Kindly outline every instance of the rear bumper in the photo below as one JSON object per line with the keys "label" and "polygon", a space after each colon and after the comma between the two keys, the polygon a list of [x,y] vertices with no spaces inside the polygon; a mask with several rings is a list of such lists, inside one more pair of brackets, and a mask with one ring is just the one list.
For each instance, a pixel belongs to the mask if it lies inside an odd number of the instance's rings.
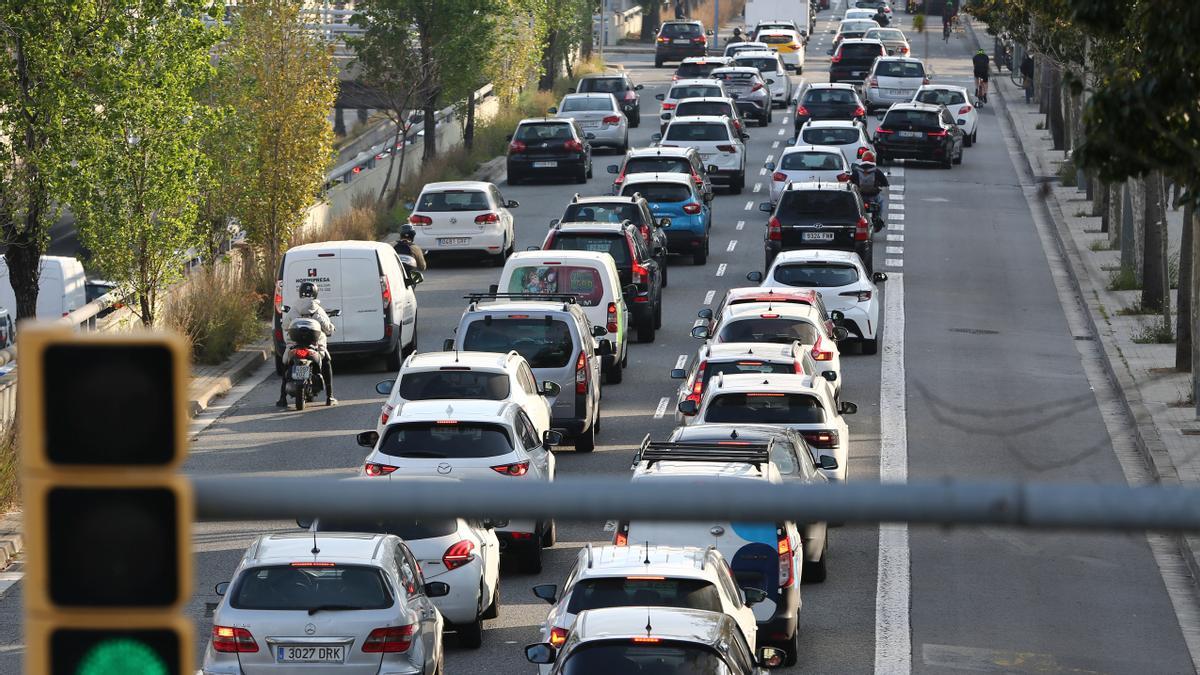
{"label": "rear bumper", "polygon": [[793,636],[798,627],[798,616],[800,609],[799,579],[781,591],[776,612],[769,620],[758,623],[758,645],[778,645],[782,647],[791,648],[788,642],[788,636]]}
{"label": "rear bumper", "polygon": [[[515,174],[527,175],[538,174],[561,175],[564,170],[578,170],[586,167],[586,158],[581,156],[572,157],[550,157],[535,159],[515,158],[509,157],[506,166],[509,175]],[[550,167],[540,167],[534,166],[534,162],[556,162],[556,166]]]}
{"label": "rear bumper", "polygon": [[[499,254],[504,246],[506,233],[498,228],[493,232],[480,232],[460,235],[448,234],[440,237],[433,234],[426,234],[418,232],[415,242],[426,252],[484,252],[492,254]],[[444,239],[468,239],[467,244],[451,244],[443,245],[439,241]]]}
{"label": "rear bumper", "polygon": [[596,137],[590,140],[592,147],[620,147],[624,145],[627,137],[627,128],[620,126],[612,126],[610,125],[597,128],[584,128],[583,132],[592,134]]}
{"label": "rear bumper", "polygon": [[674,221],[667,233],[667,247],[669,252],[681,254],[691,254],[702,247],[706,236],[703,226],[699,226],[695,229],[676,229]]}
{"label": "rear bumper", "polygon": [[[367,355],[388,353],[396,349],[399,343],[401,330],[399,325],[394,325],[390,336],[378,341],[346,342],[337,343],[331,342],[326,346],[331,355]],[[285,347],[284,343],[274,340],[274,352],[277,357],[282,357]]]}
{"label": "rear bumper", "polygon": [[739,112],[744,116],[748,115],[757,118],[763,118],[767,116],[771,102],[769,96],[760,101],[756,101],[739,99],[735,102]]}
{"label": "rear bumper", "polygon": [[688,45],[664,45],[656,46],[655,53],[656,60],[680,60],[690,57],[702,57],[707,55],[707,44],[690,44]]}
{"label": "rear bumper", "polygon": [[899,143],[880,140],[875,142],[876,155],[885,157],[889,159],[911,159],[921,161],[942,161],[948,157],[947,149],[941,143],[935,144]]}

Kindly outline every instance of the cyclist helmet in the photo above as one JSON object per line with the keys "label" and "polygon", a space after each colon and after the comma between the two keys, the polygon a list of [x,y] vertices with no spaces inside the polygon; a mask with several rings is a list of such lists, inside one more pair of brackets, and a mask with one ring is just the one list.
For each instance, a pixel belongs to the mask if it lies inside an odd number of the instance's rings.
{"label": "cyclist helmet", "polygon": [[416,230],[412,225],[404,224],[400,227],[399,236],[402,241],[407,241],[412,242],[415,238]]}
{"label": "cyclist helmet", "polygon": [[977,50],[976,54],[979,55],[986,55],[986,53],[984,49],[981,48]]}
{"label": "cyclist helmet", "polygon": [[740,27],[735,27],[732,32],[734,36],[736,36],[740,37],[741,35],[741,31]]}
{"label": "cyclist helmet", "polygon": [[868,164],[875,165],[875,156],[872,152],[868,151],[861,156],[859,164]]}
{"label": "cyclist helmet", "polygon": [[303,298],[307,298],[318,299],[319,292],[315,284],[306,280],[299,285],[299,296]]}

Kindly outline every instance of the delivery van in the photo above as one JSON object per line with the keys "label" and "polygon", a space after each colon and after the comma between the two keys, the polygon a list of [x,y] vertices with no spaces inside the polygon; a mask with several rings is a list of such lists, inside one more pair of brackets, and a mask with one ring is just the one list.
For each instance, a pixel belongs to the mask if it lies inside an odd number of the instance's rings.
{"label": "delivery van", "polygon": [[[82,307],[87,304],[85,287],[86,283],[84,268],[78,259],[72,257],[54,256],[42,256],[36,315],[38,319],[55,319],[60,318]],[[16,317],[16,304],[15,295],[10,280],[6,259],[0,255],[0,307],[7,309],[12,317]]]}

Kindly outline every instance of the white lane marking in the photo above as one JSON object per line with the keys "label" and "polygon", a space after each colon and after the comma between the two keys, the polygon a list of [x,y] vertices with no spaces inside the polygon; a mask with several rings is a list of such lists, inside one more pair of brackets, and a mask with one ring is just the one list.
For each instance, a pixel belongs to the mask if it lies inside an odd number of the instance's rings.
{"label": "white lane marking", "polygon": [[895,203],[888,206],[889,210],[893,210],[904,211],[905,209],[905,203]]}
{"label": "white lane marking", "polygon": [[716,277],[723,277],[727,269],[727,264],[723,263],[718,266],[716,273]]}
{"label": "white lane marking", "polygon": [[902,242],[904,241],[904,235],[900,234],[887,234],[886,237],[887,241]]}
{"label": "white lane marking", "polygon": [[764,164],[766,162],[770,162],[774,160],[774,154],[772,153],[767,155],[764,160]]}
{"label": "white lane marking", "polygon": [[903,260],[901,259],[885,258],[885,265],[891,267],[903,267]]}
{"label": "white lane marking", "polygon": [[760,176],[765,176],[767,172],[767,170],[764,166],[763,168],[760,168],[759,173]]}
{"label": "white lane marking", "polygon": [[745,221],[737,221],[735,229],[739,231],[743,229],[745,225]]}
{"label": "white lane marking", "polygon": [[662,397],[659,401],[654,413],[654,419],[661,419],[665,415],[668,403],[668,397]]}
{"label": "white lane marking", "polygon": [[904,176],[904,169],[900,167],[895,167],[890,169],[887,175],[899,178]]}
{"label": "white lane marking", "polygon": [[905,221],[905,215],[900,213],[889,213],[886,219],[893,221]]}
{"label": "white lane marking", "polygon": [[[880,675],[907,675],[911,672],[912,649],[910,628],[911,576],[908,532],[906,523],[889,523],[880,525],[875,630],[875,674]],[[883,344],[880,375],[880,482],[906,483],[907,479],[906,387],[904,364],[904,296],[903,275],[895,272],[889,278],[885,294],[884,323],[887,339]]]}
{"label": "white lane marking", "polygon": [[747,201],[745,205],[744,210],[748,211],[752,209],[753,205],[753,201]]}
{"label": "white lane marking", "polygon": [[888,186],[891,192],[904,192],[905,188],[904,184],[893,184]]}
{"label": "white lane marking", "polygon": [[889,229],[896,231],[904,231],[904,223],[894,223],[888,225]]}
{"label": "white lane marking", "polygon": [[688,354],[683,354],[678,357],[674,367],[678,369],[684,368],[686,366],[688,359]]}
{"label": "white lane marking", "polygon": [[728,251],[726,252],[733,252],[735,249],[737,244],[737,240],[732,240],[728,245],[726,250]]}
{"label": "white lane marking", "polygon": [[781,124],[785,125],[788,123],[789,119],[786,115],[782,117],[782,119]]}
{"label": "white lane marking", "polygon": [[904,251],[903,247],[899,246],[886,246],[885,249],[885,253],[889,255],[902,255]]}
{"label": "white lane marking", "polygon": [[773,141],[771,146],[772,150],[778,148],[780,144],[779,141]]}
{"label": "white lane marking", "polygon": [[891,196],[890,195],[890,199],[897,202],[901,202],[905,200],[905,196],[902,192]]}
{"label": "white lane marking", "polygon": [[778,131],[778,135],[782,136],[783,135],[786,133],[786,129],[782,128],[781,127]]}
{"label": "white lane marking", "polygon": [[762,183],[760,183],[756,182],[753,187],[752,190],[753,193],[757,193],[761,191],[762,187]]}
{"label": "white lane marking", "polygon": [[715,295],[715,290],[708,290],[706,293],[703,304],[707,305],[711,304]]}

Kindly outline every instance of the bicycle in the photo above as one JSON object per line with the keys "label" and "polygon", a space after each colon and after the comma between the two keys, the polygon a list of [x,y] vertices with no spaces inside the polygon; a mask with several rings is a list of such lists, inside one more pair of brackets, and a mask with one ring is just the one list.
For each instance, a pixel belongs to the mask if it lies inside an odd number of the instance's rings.
{"label": "bicycle", "polygon": [[945,42],[948,42],[950,36],[953,18],[951,22],[943,22],[943,38]]}

